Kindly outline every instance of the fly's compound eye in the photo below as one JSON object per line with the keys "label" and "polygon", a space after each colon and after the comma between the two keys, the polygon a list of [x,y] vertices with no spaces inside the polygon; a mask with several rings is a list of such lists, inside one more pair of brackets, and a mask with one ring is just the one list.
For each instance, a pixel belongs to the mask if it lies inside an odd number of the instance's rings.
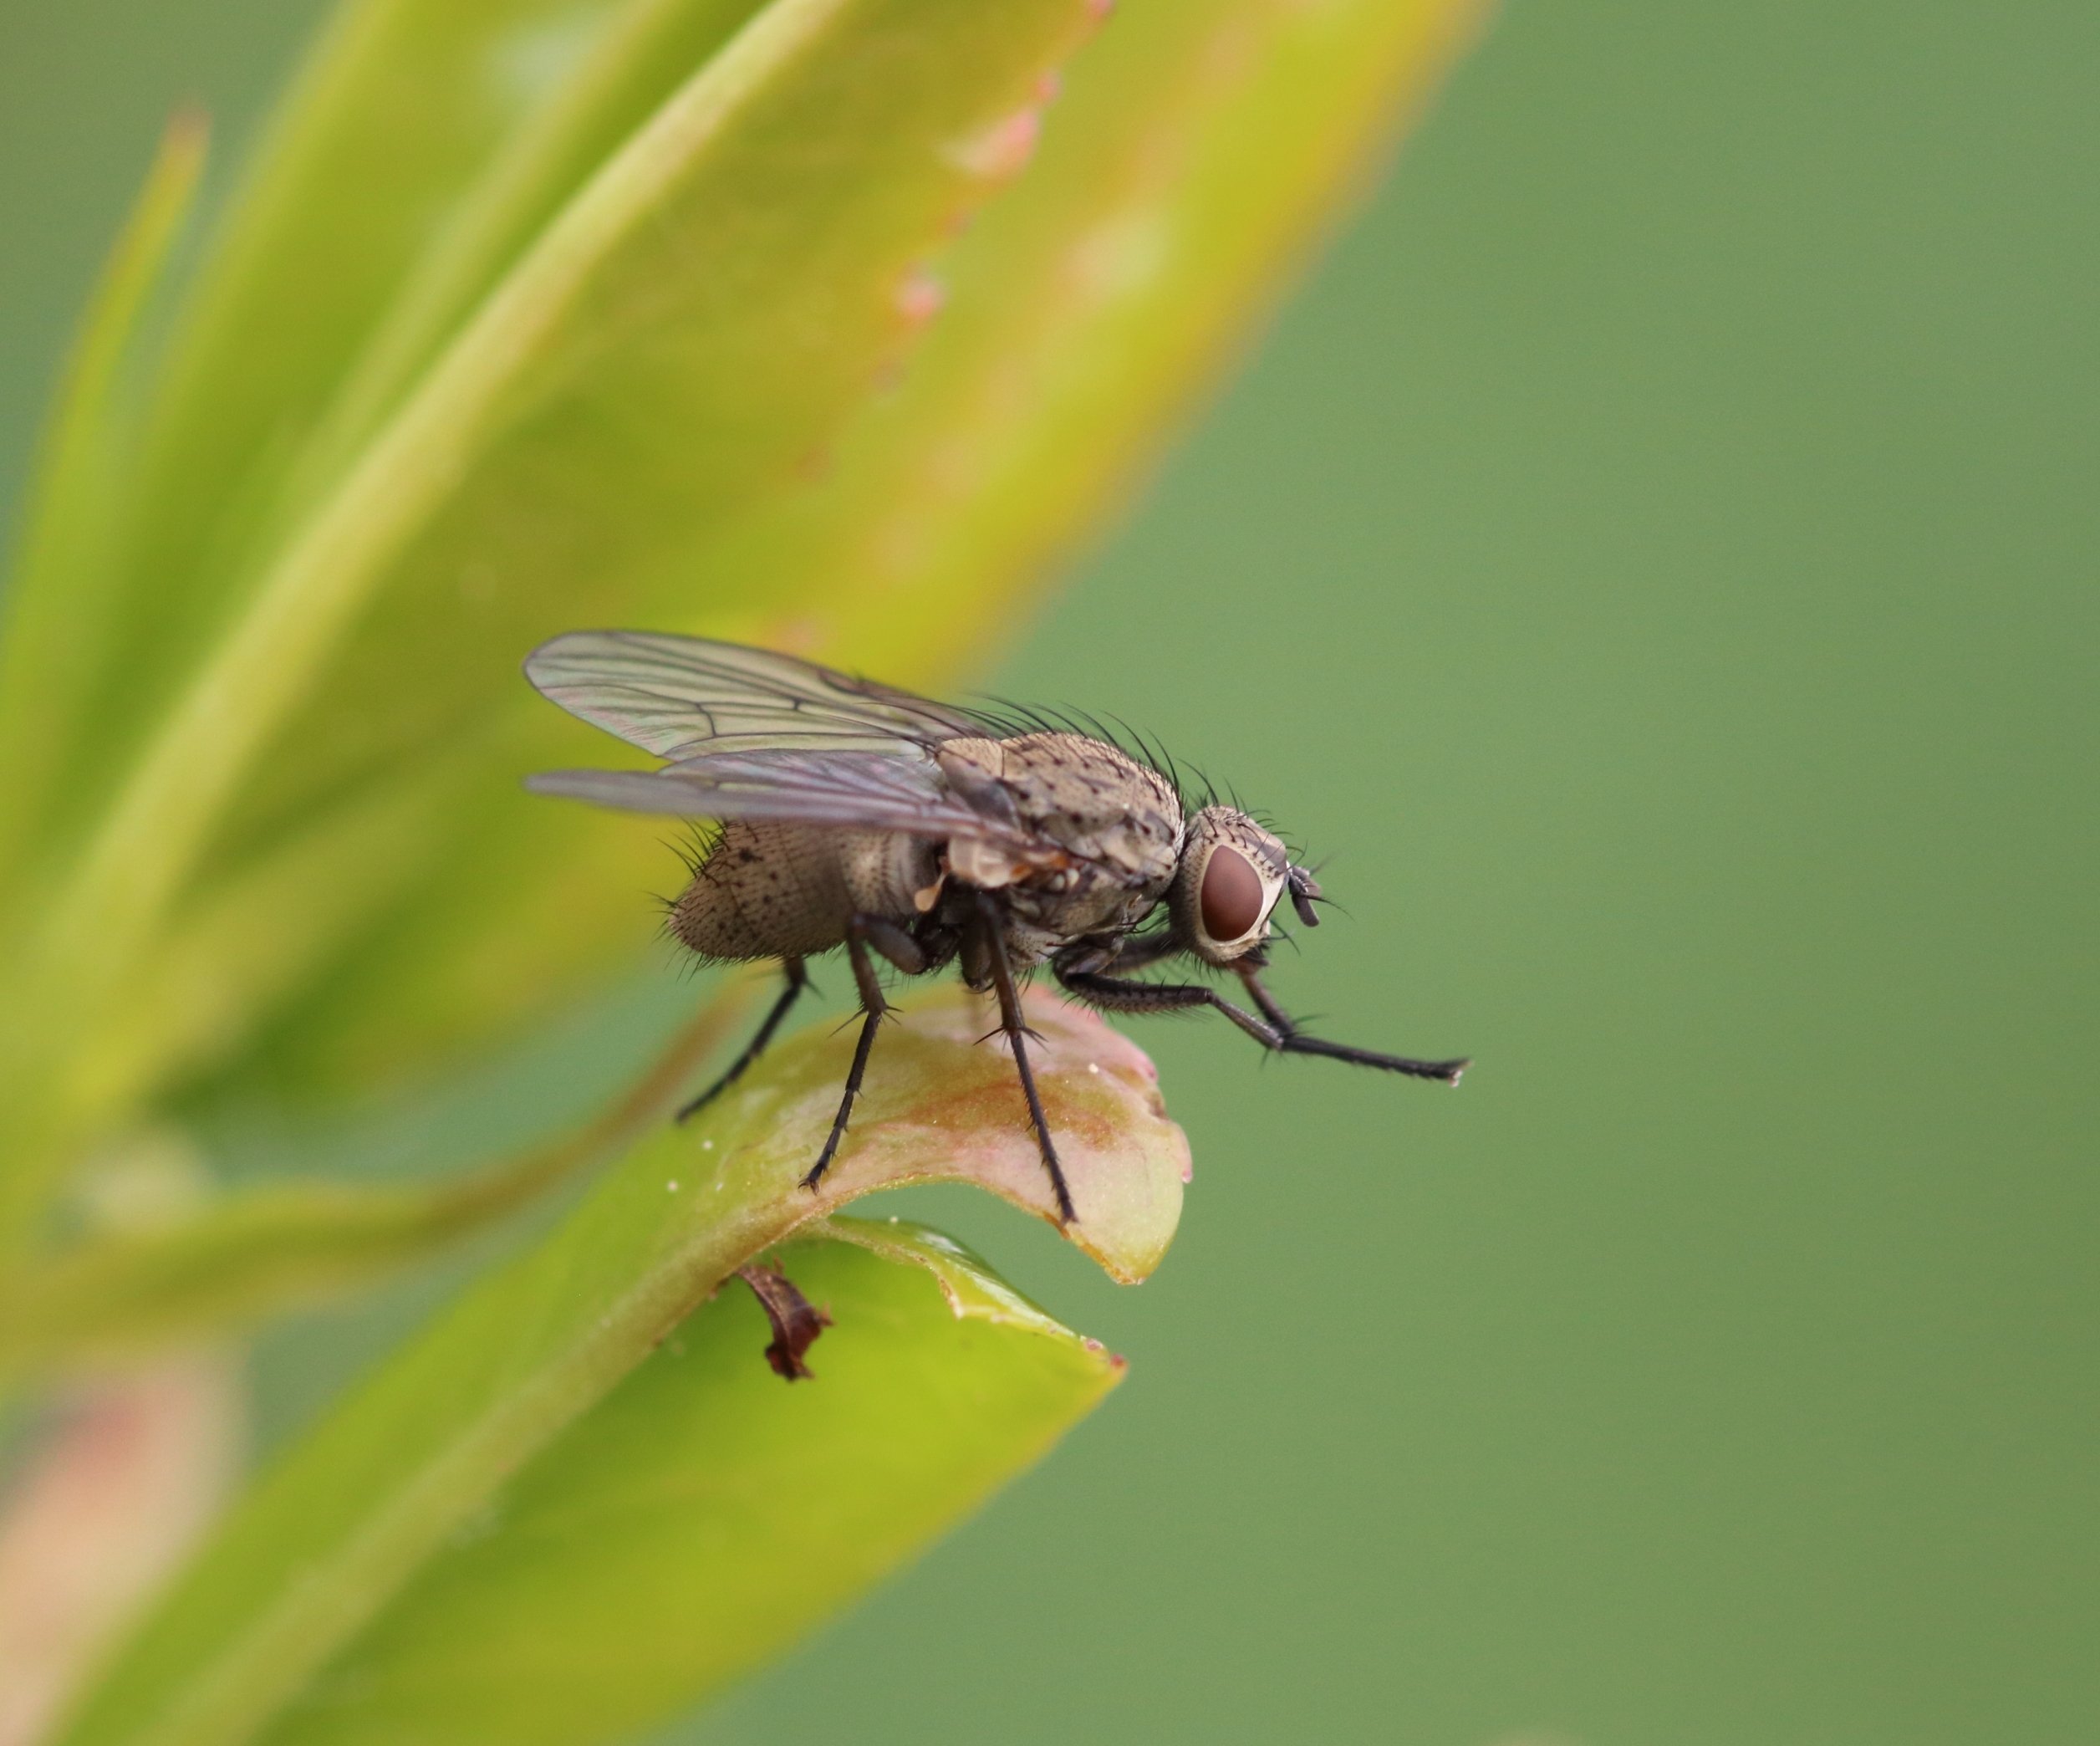
{"label": "fly's compound eye", "polygon": [[1284,891],[1290,868],[1284,846],[1243,812],[1214,805],[1205,809],[1192,819],[1170,898],[1175,928],[1187,950],[1205,962],[1221,967],[1233,964],[1259,949],[1267,935],[1271,912]]}
{"label": "fly's compound eye", "polygon": [[1236,942],[1253,932],[1264,917],[1267,895],[1262,880],[1246,856],[1230,846],[1221,845],[1215,848],[1205,865],[1200,891],[1200,912],[1204,932],[1213,941],[1225,945]]}

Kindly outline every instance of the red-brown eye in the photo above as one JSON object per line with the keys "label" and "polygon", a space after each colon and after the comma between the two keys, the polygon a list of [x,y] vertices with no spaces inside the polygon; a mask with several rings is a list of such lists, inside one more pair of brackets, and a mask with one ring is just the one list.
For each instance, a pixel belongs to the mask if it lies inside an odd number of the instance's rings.
{"label": "red-brown eye", "polygon": [[1235,942],[1251,932],[1262,918],[1264,895],[1262,882],[1249,860],[1238,851],[1221,845],[1214,850],[1205,866],[1200,892],[1200,907],[1203,928],[1210,938],[1222,944]]}

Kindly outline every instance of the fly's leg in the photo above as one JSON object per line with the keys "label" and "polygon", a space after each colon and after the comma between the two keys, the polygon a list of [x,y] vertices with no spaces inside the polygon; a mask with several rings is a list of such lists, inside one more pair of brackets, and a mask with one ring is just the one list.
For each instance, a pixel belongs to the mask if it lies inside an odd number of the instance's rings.
{"label": "fly's leg", "polygon": [[782,960],[787,983],[753,1037],[738,1057],[714,1083],[678,1110],[675,1119],[680,1124],[685,1122],[731,1086],[762,1054],[791,1008],[809,984],[803,961],[798,957]]}
{"label": "fly's leg", "polygon": [[1059,969],[1059,983],[1085,1003],[1103,1010],[1133,1013],[1154,1013],[1203,1007],[1214,1008],[1267,1049],[1278,1053],[1316,1054],[1455,1085],[1471,1062],[1465,1059],[1433,1061],[1386,1054],[1305,1036],[1250,970],[1239,973],[1264,1016],[1258,1017],[1226,1000],[1208,986],[1137,983],[1102,974]]}
{"label": "fly's leg", "polygon": [[1152,935],[1134,935],[1078,942],[1058,953],[1058,962],[1068,971],[1124,975],[1135,969],[1145,967],[1183,949],[1171,933],[1164,930]]}
{"label": "fly's leg", "polygon": [[1076,1210],[1056,1153],[1026,1049],[1025,1037],[1028,1035],[997,912],[992,900],[981,891],[977,897],[978,919],[1001,1013],[1002,1029],[1008,1038],[1042,1161],[1050,1177],[1062,1224],[1076,1220]]}
{"label": "fly's leg", "polygon": [[883,917],[857,914],[849,920],[846,943],[854,977],[861,998],[864,1018],[839,1107],[818,1160],[802,1180],[802,1187],[815,1191],[844,1138],[854,1103],[859,1093],[878,1028],[889,1008],[867,950],[871,946],[905,973],[916,973],[926,968],[925,953],[905,930]]}
{"label": "fly's leg", "polygon": [[858,913],[848,920],[848,942],[856,982],[864,1010],[885,1011],[888,1007],[865,952],[852,948],[871,947],[905,975],[920,975],[930,967],[925,950],[904,927],[883,916]]}
{"label": "fly's leg", "polygon": [[817,1161],[801,1180],[802,1187],[815,1192],[844,1136],[854,1103],[858,1096],[884,1008],[874,1008],[865,1012],[841,1102],[828,1136]]}
{"label": "fly's leg", "polygon": [[1384,1054],[1304,1035],[1250,966],[1238,970],[1242,983],[1272,1029],[1280,1035],[1282,1052],[1311,1054],[1456,1085],[1471,1062],[1465,1058],[1441,1060],[1425,1060]]}

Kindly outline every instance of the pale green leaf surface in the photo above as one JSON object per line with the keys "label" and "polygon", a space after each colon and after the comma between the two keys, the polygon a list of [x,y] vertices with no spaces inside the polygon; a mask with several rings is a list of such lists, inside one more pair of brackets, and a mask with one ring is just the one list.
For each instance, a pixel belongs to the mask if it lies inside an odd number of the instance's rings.
{"label": "pale green leaf surface", "polygon": [[147,462],[128,508],[128,560],[116,580],[130,598],[88,652],[98,707],[80,721],[48,724],[38,749],[40,767],[65,759],[74,803],[95,799],[208,636],[253,581],[251,562],[268,534],[334,482],[411,378],[546,220],[647,113],[749,18],[760,0],[484,0],[436,7],[395,0],[349,0],[317,42],[223,223],[172,347]]}
{"label": "pale green leaf surface", "polygon": [[[920,1549],[1043,1450],[1120,1380],[1120,1362],[1046,1318],[944,1239],[910,1227],[831,1222],[777,1251],[788,1278],[835,1321],[808,1354],[814,1381],[786,1387],[760,1358],[767,1326],[748,1293],[732,1282],[494,1498],[262,1738],[273,1746],[344,1746],[375,1741],[472,1746],[577,1746],[628,1738],[777,1651]],[[881,1245],[874,1254],[836,1238],[847,1233]]]}
{"label": "pale green leaf surface", "polygon": [[[852,1134],[818,1193],[798,1187],[834,1110],[851,1039],[806,1033],[780,1049],[691,1127],[661,1130],[618,1165],[546,1240],[489,1275],[362,1386],[260,1483],[95,1690],[69,1738],[78,1746],[235,1746],[278,1719],[369,1630],[383,1646],[387,1610],[517,1476],[595,1407],[737,1267],[862,1192],[910,1181],[970,1180],[1049,1220],[1055,1214],[1011,1064],[999,1045],[975,1043],[986,1025],[976,1002],[954,995],[917,1008],[882,1037]],[[1164,1116],[1149,1062],[1096,1019],[1039,996],[1031,1005],[1045,1101],[1080,1214],[1069,1235],[1118,1279],[1141,1279],[1164,1253],[1178,1215],[1188,1158],[1185,1137]],[[1009,1467],[1042,1446],[1038,1422],[1012,1450]]]}
{"label": "pale green leaf surface", "polygon": [[207,135],[201,117],[182,115],[172,123],[94,294],[62,380],[38,459],[25,535],[7,582],[0,646],[0,902],[19,915],[20,859],[32,849],[32,829],[53,784],[59,757],[81,723],[99,648],[123,621],[113,603],[113,528],[128,512],[121,493],[130,434],[121,395],[139,324],[191,207],[204,162]]}
{"label": "pale green leaf surface", "polygon": [[293,484],[310,491],[334,475],[414,375],[558,210],[662,102],[760,10],[764,0],[624,0],[542,105],[525,114],[405,278],[339,388]]}
{"label": "pale green leaf surface", "polygon": [[949,300],[900,393],[856,426],[828,486],[793,518],[750,522],[742,557],[754,568],[807,570],[832,585],[819,610],[850,646],[880,639],[885,621],[937,624],[945,663],[1012,633],[1010,592],[971,591],[966,579],[992,574],[1023,586],[1093,532],[1146,476],[1168,433],[1241,347],[1480,24],[1482,0],[1154,0],[1129,7],[1073,69],[1031,171],[953,254]]}
{"label": "pale green leaf surface", "polygon": [[691,1092],[696,1071],[718,1050],[747,1005],[756,978],[734,978],[673,1036],[669,1046],[622,1096],[578,1131],[431,1184],[284,1178],[154,1209],[152,1215],[102,1219],[72,1242],[0,1272],[0,1379],[109,1366],[231,1335],[266,1318],[329,1300],[389,1275],[497,1222],[582,1170],[609,1161],[672,1116]]}
{"label": "pale green leaf surface", "polygon": [[286,94],[217,232],[174,341],[155,418],[126,579],[130,609],[120,641],[104,651],[95,734],[68,749],[77,789],[100,799],[115,757],[134,755],[139,738],[253,579],[249,564],[293,473],[354,364],[420,260],[456,230],[473,191],[504,143],[543,110],[624,8],[619,0],[344,0]]}

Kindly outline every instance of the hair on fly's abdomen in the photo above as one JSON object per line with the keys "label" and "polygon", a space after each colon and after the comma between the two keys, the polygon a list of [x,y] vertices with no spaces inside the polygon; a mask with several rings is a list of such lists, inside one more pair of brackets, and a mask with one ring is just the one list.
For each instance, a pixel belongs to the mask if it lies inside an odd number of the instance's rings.
{"label": "hair on fly's abdomen", "polygon": [[681,973],[689,976],[716,961],[694,952],[678,932],[676,920],[679,908],[692,883],[719,842],[721,827],[715,821],[688,819],[679,835],[660,840],[682,866],[686,876],[672,895],[654,891],[650,896],[660,912],[658,933],[675,950]]}

